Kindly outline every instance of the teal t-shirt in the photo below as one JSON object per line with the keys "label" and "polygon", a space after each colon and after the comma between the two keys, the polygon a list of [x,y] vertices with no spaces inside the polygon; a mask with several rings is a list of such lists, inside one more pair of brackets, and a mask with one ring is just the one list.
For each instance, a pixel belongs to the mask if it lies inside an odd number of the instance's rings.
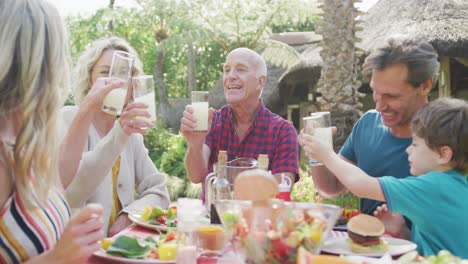
{"label": "teal t-shirt", "polygon": [[[347,159],[353,162],[370,176],[379,177],[389,175],[399,178],[403,178],[410,175],[410,171],[406,149],[412,142],[412,138],[399,138],[390,133],[389,129],[382,123],[381,114],[374,110],[370,110],[363,115],[354,126],[351,133],[340,150],[340,154]],[[375,208],[383,202],[367,199],[361,199],[360,204],[361,211],[368,214],[372,214]]]}
{"label": "teal t-shirt", "polygon": [[468,176],[460,174],[459,172],[453,170],[445,172],[432,172],[420,176],[410,177],[399,179],[389,176],[379,178],[390,212],[400,213],[408,218],[412,221],[412,240],[417,244],[419,253],[424,256],[436,255],[440,250],[444,249],[459,257],[468,258]]}

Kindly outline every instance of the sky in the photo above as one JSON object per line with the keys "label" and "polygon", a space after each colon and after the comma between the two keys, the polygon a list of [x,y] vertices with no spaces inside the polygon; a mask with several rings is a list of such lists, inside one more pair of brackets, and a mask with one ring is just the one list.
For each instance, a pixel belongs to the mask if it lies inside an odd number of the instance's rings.
{"label": "sky", "polygon": [[[110,0],[46,0],[53,4],[54,4],[62,16],[75,15],[81,14],[82,15],[87,15],[92,14],[96,10],[108,6]],[[136,2],[133,0],[115,0],[115,6],[125,6],[127,7],[136,5]]]}
{"label": "sky", "polygon": [[[103,7],[107,6],[110,0],[47,0],[56,6],[62,16],[75,15],[81,14],[82,15],[87,15],[91,14],[96,10]],[[136,4],[135,0],[115,0],[115,6],[124,6],[126,7],[135,6]],[[361,9],[364,11],[368,10],[368,9],[379,0],[362,0],[362,3],[360,3]]]}

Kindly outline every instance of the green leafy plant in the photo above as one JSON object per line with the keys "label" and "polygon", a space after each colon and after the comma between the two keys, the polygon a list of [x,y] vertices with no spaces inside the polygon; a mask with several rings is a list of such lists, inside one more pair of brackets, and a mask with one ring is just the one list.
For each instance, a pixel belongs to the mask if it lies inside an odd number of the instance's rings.
{"label": "green leafy plant", "polygon": [[170,175],[182,178],[186,178],[186,173],[184,163],[184,159],[187,147],[183,136],[179,133],[180,134],[170,136],[167,140],[167,147],[162,155],[160,169]]}
{"label": "green leafy plant", "polygon": [[162,173],[166,174],[166,184],[171,200],[174,201],[181,197],[199,197],[199,192],[188,187],[192,185],[191,184],[186,175],[184,164],[184,158],[186,150],[186,144],[181,134],[174,134],[169,130],[162,128],[159,126],[149,130],[149,133],[144,138],[145,145],[149,151],[149,155],[155,165]]}
{"label": "green leafy plant", "polygon": [[349,192],[345,192],[343,193],[342,193],[336,197],[331,199],[319,199],[321,203],[334,204],[343,208],[359,209],[359,198],[353,195],[353,194]]}
{"label": "green leafy plant", "polygon": [[167,150],[169,146],[168,145],[169,140],[174,134],[170,133],[169,131],[158,126],[158,127],[148,130],[149,133],[144,137],[144,141],[145,145],[149,152],[149,156],[158,169],[161,170],[160,166],[163,155]]}
{"label": "green leafy plant", "polygon": [[186,185],[189,181],[187,179],[183,179],[175,176],[169,176],[165,179],[167,179],[166,185],[168,190],[171,201],[175,201],[180,197],[185,197],[185,191]]}
{"label": "green leafy plant", "polygon": [[307,172],[301,169],[300,172],[301,177],[299,181],[294,184],[292,189],[291,192],[291,197],[293,201],[298,202],[315,202],[315,194],[316,192],[314,184],[311,176],[309,176]]}
{"label": "green leafy plant", "polygon": [[348,208],[359,209],[359,199],[351,193],[347,192],[342,193],[336,197],[331,199],[326,199],[322,198],[317,194],[315,186],[312,178],[307,171],[308,167],[304,164],[301,164],[300,175],[301,173],[301,179],[297,182],[294,185],[291,192],[291,197],[293,201],[300,202],[314,202],[319,203],[334,204],[343,208]]}

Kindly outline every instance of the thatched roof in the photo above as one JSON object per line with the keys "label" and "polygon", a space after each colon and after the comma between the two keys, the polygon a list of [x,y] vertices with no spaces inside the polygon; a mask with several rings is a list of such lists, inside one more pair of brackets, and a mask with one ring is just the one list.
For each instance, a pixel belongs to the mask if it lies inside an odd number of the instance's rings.
{"label": "thatched roof", "polygon": [[[286,69],[268,65],[267,82],[262,94],[262,99],[266,106],[273,112],[283,116],[287,114],[287,97],[292,91],[287,90],[290,86],[286,85],[287,82],[315,78],[316,83],[320,74],[320,69],[322,61],[320,57],[318,47],[321,37],[313,32],[291,32],[272,35],[272,39],[286,43],[295,48],[301,55],[302,61],[287,70]],[[220,108],[226,104],[224,96],[222,78],[212,87],[210,94],[210,105],[216,109]]]}
{"label": "thatched roof", "polygon": [[405,34],[420,37],[430,42],[437,50],[440,54],[450,56],[467,56],[468,52],[468,0],[380,0],[362,17],[363,23],[360,25],[365,29],[357,34],[363,41],[358,45],[366,51],[370,51],[385,40],[389,35],[398,34]]}
{"label": "thatched roof", "polygon": [[307,46],[305,50],[301,53],[302,61],[288,69],[280,78],[279,82],[281,86],[287,82],[301,81],[297,78],[302,78],[306,79],[310,81],[318,81],[320,74],[321,68],[323,61],[320,55],[321,47],[318,45],[321,43],[315,43]]}

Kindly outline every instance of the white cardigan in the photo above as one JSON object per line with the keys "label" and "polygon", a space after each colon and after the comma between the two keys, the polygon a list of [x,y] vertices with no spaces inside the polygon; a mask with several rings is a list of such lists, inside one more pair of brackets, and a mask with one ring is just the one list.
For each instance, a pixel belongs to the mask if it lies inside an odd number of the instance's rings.
{"label": "white cardigan", "polygon": [[[77,173],[66,190],[66,197],[72,209],[78,209],[89,203],[99,203],[104,207],[103,216],[104,225],[103,230],[107,233],[112,206],[112,168],[116,159],[120,154],[120,169],[117,181],[118,196],[124,212],[143,211],[145,205],[160,206],[166,209],[170,202],[166,184],[166,177],[158,171],[148,155],[148,151],[144,145],[142,134],[126,135],[117,120],[110,132],[105,137],[101,138],[95,128],[91,125],[87,141]],[[61,112],[61,127],[65,133],[69,128],[78,111],[78,106],[65,106]],[[138,194],[139,199],[135,200],[135,193]]]}

